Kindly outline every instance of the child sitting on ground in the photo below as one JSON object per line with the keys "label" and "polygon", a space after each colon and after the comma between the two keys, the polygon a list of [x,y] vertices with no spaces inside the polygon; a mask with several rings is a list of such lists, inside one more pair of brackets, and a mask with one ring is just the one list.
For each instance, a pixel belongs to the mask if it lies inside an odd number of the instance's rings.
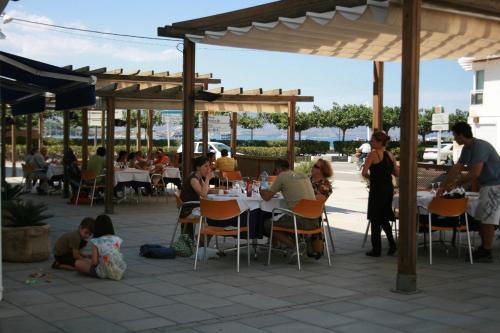
{"label": "child sitting on ground", "polygon": [[57,269],[64,269],[73,270],[75,267],[75,261],[87,257],[81,251],[87,244],[87,240],[93,232],[95,220],[89,217],[85,217],[81,222],[77,230],[63,234],[55,243],[54,252],[55,262],[52,264],[52,268]]}
{"label": "child sitting on ground", "polygon": [[93,277],[102,278],[106,278],[114,280],[121,280],[122,277],[127,266],[120,251],[122,239],[115,235],[113,225],[110,218],[106,215],[99,215],[95,220],[94,238],[89,241],[92,243],[92,253],[90,261],[85,259],[76,260],[75,267],[79,272],[87,274]]}

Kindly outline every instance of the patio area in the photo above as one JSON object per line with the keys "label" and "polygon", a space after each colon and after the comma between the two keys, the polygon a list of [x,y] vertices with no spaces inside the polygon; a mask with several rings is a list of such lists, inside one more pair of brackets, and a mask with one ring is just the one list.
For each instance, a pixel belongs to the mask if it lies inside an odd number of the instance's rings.
{"label": "patio area", "polygon": [[[326,205],[333,226],[336,251],[331,269],[325,259],[304,261],[301,271],[276,254],[270,267],[265,265],[265,252],[260,252],[259,260],[252,260],[250,267],[242,264],[240,274],[236,273],[234,254],[202,264],[193,272],[193,259],[179,257],[173,260],[147,259],[139,256],[139,246],[146,243],[167,244],[173,231],[177,214],[174,197],[170,197],[168,205],[163,198],[145,198],[143,204],[132,203],[117,205],[112,218],[117,235],[124,240],[122,249],[128,266],[123,281],[97,280],[71,272],[50,269],[51,261],[28,264],[4,263],[4,301],[0,303],[0,332],[123,332],[132,331],[165,332],[372,332],[498,332],[500,304],[500,266],[497,259],[493,264],[469,264],[464,255],[458,261],[454,250],[447,256],[441,247],[435,247],[433,266],[428,265],[428,251],[419,248],[417,274],[419,293],[406,295],[390,292],[395,284],[397,257],[368,258],[361,245],[366,225],[365,215],[368,193],[355,170],[355,165],[340,162],[334,164],[335,176],[334,191]],[[59,195],[41,196],[30,194],[31,200],[48,202],[50,207],[53,244],[61,233],[76,229],[83,217],[100,215],[104,209],[103,204],[92,207],[68,205]],[[30,273],[44,272],[48,277],[30,280]]]}

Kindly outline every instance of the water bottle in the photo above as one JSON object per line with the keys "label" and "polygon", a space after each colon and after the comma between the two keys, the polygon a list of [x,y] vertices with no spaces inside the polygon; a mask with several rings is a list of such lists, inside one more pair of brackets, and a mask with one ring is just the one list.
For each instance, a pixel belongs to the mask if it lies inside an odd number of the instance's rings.
{"label": "water bottle", "polygon": [[265,190],[267,190],[269,186],[268,185],[268,175],[266,171],[264,170],[261,174],[260,176],[261,180],[261,188]]}

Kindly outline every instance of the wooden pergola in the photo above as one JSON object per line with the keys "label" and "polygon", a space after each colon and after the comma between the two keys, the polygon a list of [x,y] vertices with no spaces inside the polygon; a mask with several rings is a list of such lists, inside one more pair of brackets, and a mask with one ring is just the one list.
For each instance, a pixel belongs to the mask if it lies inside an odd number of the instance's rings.
{"label": "wooden pergola", "polygon": [[400,208],[400,243],[396,289],[401,292],[410,293],[417,291],[416,274],[416,192],[418,125],[419,67],[420,59],[457,59],[461,57],[482,57],[500,53],[500,2],[491,0],[313,0],[283,0],[230,12],[176,23],[158,28],[158,36],[183,39],[184,48],[184,110],[186,115],[194,113],[194,100],[195,44],[200,43],[223,46],[370,60],[374,62],[373,117],[373,129],[382,128],[383,82],[383,61],[402,61],[401,115]]}
{"label": "wooden pergola", "polygon": [[[116,109],[127,109],[126,124],[126,140],[127,150],[130,146],[130,114],[132,109],[137,109],[137,138],[140,143],[140,109],[148,109],[146,130],[148,157],[152,154],[153,131],[153,111],[159,109],[182,110],[184,105],[183,73],[155,73],[151,71],[135,71],[131,73],[123,73],[122,69],[109,71],[105,68],[93,69],[89,67],[83,67],[75,70],[81,73],[88,73],[96,76],[96,95],[106,102],[102,106],[96,105],[96,109],[103,109],[102,124],[102,129],[106,128],[106,135],[107,164],[105,209],[106,213],[113,213],[113,189],[114,169],[113,165],[114,147],[114,117]],[[209,89],[209,84],[220,84],[221,80],[212,78],[212,74],[198,74],[194,73],[193,99],[195,111],[203,112],[202,132],[203,152],[208,153],[208,114],[222,112],[231,113],[231,149],[234,155],[236,151],[237,123],[237,112],[280,112],[289,114],[288,145],[288,158],[293,166],[294,158],[295,112],[297,102],[313,102],[314,98],[310,96],[302,96],[300,89],[290,90],[275,89],[269,90],[258,89],[246,90],[242,88],[228,89],[221,87]],[[194,112],[187,117],[184,111],[183,156],[194,156]],[[88,155],[88,136],[87,109],[83,109],[82,119],[82,168],[85,168]],[[69,146],[69,111],[64,113],[64,146],[66,150]],[[192,170],[192,158],[182,158],[182,164],[183,170]],[[185,177],[190,173],[184,172]],[[71,65],[65,68],[72,69]]]}

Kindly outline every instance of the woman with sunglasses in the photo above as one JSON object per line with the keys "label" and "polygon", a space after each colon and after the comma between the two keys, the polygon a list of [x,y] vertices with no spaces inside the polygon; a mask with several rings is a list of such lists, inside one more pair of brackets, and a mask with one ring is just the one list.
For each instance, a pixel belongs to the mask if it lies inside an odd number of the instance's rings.
{"label": "woman with sunglasses", "polygon": [[392,181],[392,175],[399,176],[399,167],[396,165],[394,156],[389,152],[387,152],[385,148],[390,138],[385,132],[378,131],[373,133],[370,143],[372,147],[372,150],[367,157],[362,172],[362,177],[369,178],[370,184],[367,219],[370,221],[371,229],[371,234],[372,250],[366,253],[367,256],[376,257],[380,257],[381,253],[381,228],[385,232],[389,245],[388,255],[393,255],[396,251],[396,244],[392,232],[390,221],[394,221],[395,217],[392,208],[394,189]]}
{"label": "woman with sunglasses", "polygon": [[328,161],[320,158],[316,162],[313,166],[311,172],[311,178],[310,178],[314,191],[317,200],[326,200],[331,195],[332,191],[332,186],[329,180],[330,177],[332,177],[333,173],[331,165]]}

